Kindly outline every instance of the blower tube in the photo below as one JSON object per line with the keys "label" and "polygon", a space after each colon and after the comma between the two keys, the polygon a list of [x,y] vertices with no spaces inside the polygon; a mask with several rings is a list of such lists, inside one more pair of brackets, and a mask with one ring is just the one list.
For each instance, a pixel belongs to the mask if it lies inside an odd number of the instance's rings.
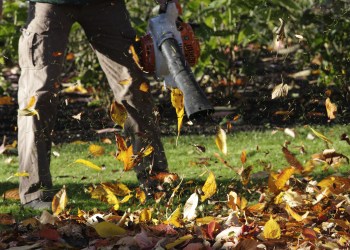
{"label": "blower tube", "polygon": [[189,119],[200,119],[205,117],[214,112],[213,106],[209,102],[204,93],[196,81],[191,69],[189,65],[184,58],[183,53],[176,40],[171,38],[165,40],[160,44],[160,49],[167,63],[168,68],[171,76],[173,77],[177,87],[183,92],[184,96],[184,100],[185,110],[187,115]]}

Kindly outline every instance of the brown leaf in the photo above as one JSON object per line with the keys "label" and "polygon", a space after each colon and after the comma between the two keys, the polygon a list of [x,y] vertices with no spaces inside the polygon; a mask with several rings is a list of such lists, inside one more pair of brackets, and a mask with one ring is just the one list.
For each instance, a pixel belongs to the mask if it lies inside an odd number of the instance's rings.
{"label": "brown leaf", "polygon": [[292,166],[296,168],[300,171],[304,170],[302,165],[296,158],[286,147],[282,147],[282,152],[283,152],[286,159],[288,163]]}
{"label": "brown leaf", "polygon": [[348,135],[344,133],[342,134],[340,139],[346,141],[350,146],[350,140]]}
{"label": "brown leaf", "polygon": [[247,160],[247,155],[246,150],[243,150],[240,157],[242,164],[245,164]]}
{"label": "brown leaf", "polygon": [[0,106],[5,105],[13,105],[14,103],[13,98],[10,96],[1,96],[0,99]]}
{"label": "brown leaf", "polygon": [[257,249],[258,243],[256,240],[250,239],[245,239],[241,241],[240,241],[236,247],[235,250],[246,250]]}
{"label": "brown leaf", "polygon": [[42,238],[49,240],[56,241],[57,241],[61,238],[57,230],[55,229],[49,228],[45,228],[39,231],[39,237]]}
{"label": "brown leaf", "polygon": [[16,200],[20,200],[19,194],[19,190],[18,188],[14,188],[14,189],[7,190],[3,195],[3,199],[5,200],[7,199]]}
{"label": "brown leaf", "polygon": [[334,194],[338,195],[342,193],[346,192],[350,190],[350,179],[338,176],[329,176],[324,179],[320,181],[317,185],[323,189],[328,189]]}
{"label": "brown leaf", "polygon": [[311,240],[315,240],[317,239],[317,235],[315,231],[313,229],[309,228],[303,228],[302,233],[302,235],[306,238]]}
{"label": "brown leaf", "polygon": [[241,174],[240,175],[242,184],[245,186],[249,183],[251,174],[253,167],[254,166],[249,166],[245,168],[244,168]]}
{"label": "brown leaf", "polygon": [[0,215],[0,225],[12,225],[16,223],[15,219],[14,218],[11,214],[7,213],[3,213],[1,214]]}

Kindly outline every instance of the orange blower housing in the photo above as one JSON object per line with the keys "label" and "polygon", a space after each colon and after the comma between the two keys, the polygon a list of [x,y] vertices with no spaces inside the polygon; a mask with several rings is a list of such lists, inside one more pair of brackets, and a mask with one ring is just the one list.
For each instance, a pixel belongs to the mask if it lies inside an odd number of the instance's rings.
{"label": "orange blower housing", "polygon": [[[181,34],[182,42],[181,46],[186,60],[191,67],[195,66],[198,62],[200,54],[200,47],[199,40],[195,36],[194,32],[190,24],[183,22],[178,22],[178,29]],[[145,72],[150,73],[154,73],[156,65],[155,61],[155,57],[154,44],[152,37],[149,33],[140,38],[141,54],[140,62],[142,67]]]}

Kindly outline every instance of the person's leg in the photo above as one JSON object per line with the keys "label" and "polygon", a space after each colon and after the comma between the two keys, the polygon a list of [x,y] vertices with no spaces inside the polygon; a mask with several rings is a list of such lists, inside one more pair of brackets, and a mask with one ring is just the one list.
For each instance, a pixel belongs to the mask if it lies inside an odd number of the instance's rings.
{"label": "person's leg", "polygon": [[142,181],[150,174],[168,171],[168,166],[158,127],[155,109],[150,91],[143,91],[141,84],[149,84],[147,80],[132,58],[129,49],[130,45],[135,41],[136,34],[131,26],[128,13],[123,0],[108,0],[107,1],[97,2],[86,6],[80,14],[79,21],[83,28],[98,57],[100,64],[106,75],[109,83],[112,89],[116,100],[124,105],[128,112],[128,118],[125,124],[125,130],[131,138],[133,149],[135,154],[147,145],[151,145],[154,149],[153,155],[151,155],[135,168],[139,180]]}
{"label": "person's leg", "polygon": [[18,116],[18,142],[19,164],[19,171],[28,173],[30,177],[20,177],[20,183],[19,188],[21,203],[25,204],[38,199],[45,199],[43,190],[52,188],[52,183],[49,165],[50,165],[51,135],[54,126],[58,101],[59,81],[59,76],[61,71],[68,39],[69,30],[73,22],[69,14],[69,9],[61,6],[42,3],[30,3],[29,8],[27,26],[23,28],[19,43],[19,63],[21,70],[21,75],[19,80],[18,97],[18,102],[20,110],[26,107],[32,96],[35,96],[36,102],[34,107],[38,112],[40,116]]}

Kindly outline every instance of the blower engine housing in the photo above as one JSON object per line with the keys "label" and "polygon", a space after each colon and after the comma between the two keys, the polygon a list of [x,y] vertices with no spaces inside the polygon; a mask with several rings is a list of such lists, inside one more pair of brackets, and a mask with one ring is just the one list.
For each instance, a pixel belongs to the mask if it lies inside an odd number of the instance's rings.
{"label": "blower engine housing", "polygon": [[[177,28],[181,35],[182,42],[181,46],[186,61],[191,67],[195,66],[198,62],[200,54],[200,47],[199,40],[195,36],[194,32],[190,24],[183,22],[178,22]],[[156,59],[154,46],[154,42],[151,34],[146,34],[140,38],[140,47],[141,45],[140,52],[140,62],[142,67],[145,72],[150,73],[155,73],[156,67]]]}

